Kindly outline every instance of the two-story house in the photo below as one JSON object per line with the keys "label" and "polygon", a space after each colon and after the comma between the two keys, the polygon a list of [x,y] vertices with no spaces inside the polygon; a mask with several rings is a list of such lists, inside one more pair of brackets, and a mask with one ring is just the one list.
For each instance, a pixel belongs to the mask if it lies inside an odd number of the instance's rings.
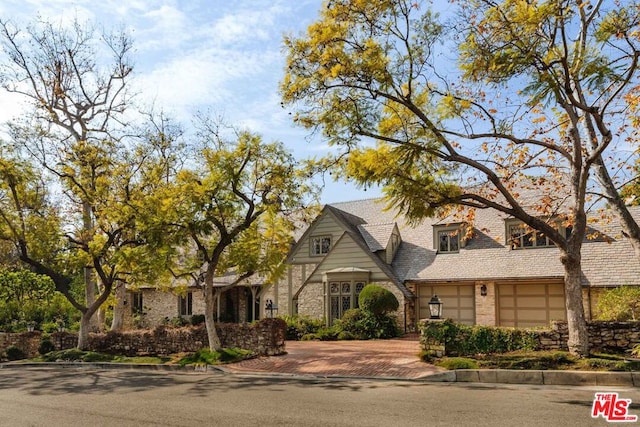
{"label": "two-story house", "polygon": [[[492,210],[478,210],[471,234],[463,231],[462,224],[434,219],[426,220],[418,225],[410,225],[394,212],[384,209],[384,203],[380,198],[326,205],[318,216],[297,240],[286,261],[289,265],[287,276],[263,291],[261,297],[277,305],[279,314],[299,314],[326,319],[328,323],[342,316],[345,310],[356,307],[360,290],[368,283],[378,283],[395,294],[399,301],[398,322],[406,330],[412,330],[419,319],[428,317],[428,302],[435,293],[442,300],[444,316],[463,323],[520,327],[545,326],[552,320],[565,320],[565,305],[562,267],[558,250],[550,240],[539,233],[530,232],[518,221]],[[583,248],[583,297],[587,318],[591,317],[599,294],[604,288],[625,285],[640,286],[640,261],[635,258],[631,246],[614,223],[602,225],[600,237],[585,241]],[[558,229],[565,233],[562,223],[558,221]]]}

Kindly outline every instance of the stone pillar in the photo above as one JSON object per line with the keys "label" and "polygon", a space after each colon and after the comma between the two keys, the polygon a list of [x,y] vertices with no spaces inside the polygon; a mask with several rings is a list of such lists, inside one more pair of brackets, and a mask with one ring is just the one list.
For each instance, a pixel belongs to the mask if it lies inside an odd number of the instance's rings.
{"label": "stone pillar", "polygon": [[[476,319],[475,323],[478,325],[489,326],[496,326],[496,287],[494,282],[475,282],[475,315]],[[486,296],[482,296],[483,286],[486,287]]]}

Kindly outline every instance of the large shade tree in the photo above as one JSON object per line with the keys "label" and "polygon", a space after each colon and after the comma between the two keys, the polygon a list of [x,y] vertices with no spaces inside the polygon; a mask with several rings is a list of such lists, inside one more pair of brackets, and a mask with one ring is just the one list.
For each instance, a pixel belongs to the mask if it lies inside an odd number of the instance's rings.
{"label": "large shade tree", "polygon": [[[75,245],[88,248],[100,227],[96,219],[96,201],[114,169],[114,163],[121,150],[115,132],[122,124],[122,118],[129,101],[127,86],[132,69],[129,58],[132,42],[125,32],[106,33],[98,31],[91,23],[74,21],[67,25],[38,20],[22,29],[12,22],[4,20],[0,22],[0,39],[4,53],[0,67],[0,82],[5,90],[22,95],[32,107],[10,126],[15,148],[23,158],[28,155],[31,163],[43,169],[47,179],[57,179],[65,199],[65,208],[72,211],[71,217],[80,222],[73,225],[74,237],[67,236]],[[73,304],[83,312],[79,346],[85,346],[86,331],[100,327],[93,316],[110,293],[111,284],[106,284],[93,263],[87,259],[84,266],[85,302]],[[33,266],[35,259],[23,248],[20,254],[22,260]]]}
{"label": "large shade tree", "polygon": [[[96,226],[92,206],[95,181],[103,178],[96,175],[91,163],[101,151],[109,152],[109,144],[118,144],[114,131],[122,124],[123,115],[129,102],[127,87],[132,68],[129,56],[132,46],[131,38],[124,32],[99,32],[91,23],[75,20],[68,25],[36,20],[22,29],[9,20],[0,20],[0,41],[3,51],[0,67],[0,83],[6,91],[22,95],[31,107],[22,117],[13,123],[13,140],[24,144],[22,149],[39,162],[41,167],[62,180],[66,193],[81,210],[82,232],[75,237],[86,246]],[[111,291],[105,288],[98,290],[94,266],[89,263],[84,267],[86,301],[83,305],[92,316],[95,311],[91,307],[102,302],[101,296]],[[27,263],[29,256],[23,252],[20,257]],[[92,328],[100,327],[94,320]]]}
{"label": "large shade tree", "polygon": [[590,174],[594,169],[611,167],[603,159],[616,142],[616,127],[624,124],[627,103],[638,99],[633,87],[637,85],[638,4],[573,0],[524,1],[520,0],[457,2],[457,10],[446,22],[430,11],[428,2],[397,0],[340,0],[324,2],[318,18],[303,35],[285,38],[288,60],[282,91],[285,104],[296,110],[295,121],[307,127],[321,130],[324,137],[337,148],[338,154],[324,163],[338,166],[345,176],[364,184],[381,183],[391,202],[414,220],[455,210],[471,224],[474,209],[494,209],[523,222],[527,228],[551,239],[559,249],[564,275],[570,351],[581,356],[588,353],[588,338],[581,291],[581,249],[587,233],[587,213],[590,201]]}
{"label": "large shade tree", "polygon": [[[305,204],[314,200],[314,192],[298,163],[280,143],[264,143],[260,136],[246,131],[237,131],[206,121],[200,133],[202,144],[194,163],[179,172],[172,184],[157,192],[144,211],[148,214],[149,236],[158,251],[164,254],[169,267],[178,282],[186,280],[186,284],[200,287],[205,297],[205,318],[210,350],[220,350],[221,343],[215,327],[216,299],[223,292],[251,278],[266,284],[276,281],[284,270],[283,260],[291,245],[295,221],[303,218],[306,212]],[[231,277],[226,286],[215,286],[216,278],[222,276]]]}

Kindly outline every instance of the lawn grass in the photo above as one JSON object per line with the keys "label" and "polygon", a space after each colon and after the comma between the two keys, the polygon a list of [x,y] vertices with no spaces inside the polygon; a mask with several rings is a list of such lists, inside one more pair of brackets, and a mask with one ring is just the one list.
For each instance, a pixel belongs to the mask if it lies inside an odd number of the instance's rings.
{"label": "lawn grass", "polygon": [[640,371],[640,360],[630,360],[621,355],[603,354],[593,354],[586,358],[578,358],[567,352],[559,351],[516,351],[507,353],[477,355],[473,357],[452,357],[430,358],[426,356],[422,357],[425,361],[450,370],[455,369],[501,369],[524,370],[570,370],[593,371]]}
{"label": "lawn grass", "polygon": [[65,350],[51,352],[33,359],[34,362],[56,362],[60,361],[71,362],[77,362],[98,363],[102,362],[111,363],[144,364],[178,364],[181,366],[203,364],[213,364],[230,363],[246,359],[253,356],[250,351],[238,349],[224,349],[219,352],[212,352],[207,349],[202,349],[194,353],[169,356],[131,356],[113,355],[90,351],[84,351],[76,349],[69,349]]}

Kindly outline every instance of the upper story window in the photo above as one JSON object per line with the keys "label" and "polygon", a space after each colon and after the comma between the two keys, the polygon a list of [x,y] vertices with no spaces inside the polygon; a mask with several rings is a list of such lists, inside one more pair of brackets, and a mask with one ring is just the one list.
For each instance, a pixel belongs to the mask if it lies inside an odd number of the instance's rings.
{"label": "upper story window", "polygon": [[460,244],[460,233],[457,227],[454,229],[437,230],[437,249],[438,253],[455,253],[459,252]]}
{"label": "upper story window", "polygon": [[317,236],[315,237],[311,237],[310,242],[311,243],[310,248],[312,256],[317,256],[326,255],[329,251],[331,247],[331,236]]}
{"label": "upper story window", "polygon": [[541,232],[533,230],[529,227],[521,223],[509,224],[507,227],[508,242],[512,249],[534,248],[541,247],[550,247],[555,246],[553,242]]}

